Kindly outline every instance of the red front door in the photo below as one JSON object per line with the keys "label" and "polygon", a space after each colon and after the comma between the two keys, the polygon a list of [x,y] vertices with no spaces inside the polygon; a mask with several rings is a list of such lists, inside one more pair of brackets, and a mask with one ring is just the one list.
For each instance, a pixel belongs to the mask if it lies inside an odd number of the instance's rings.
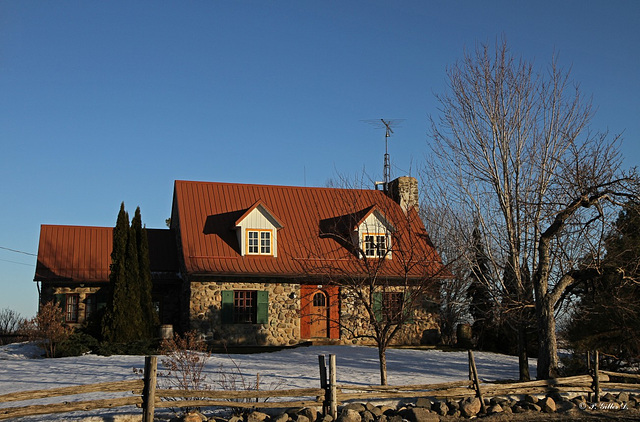
{"label": "red front door", "polygon": [[300,302],[300,332],[301,338],[307,339],[316,338],[323,338],[338,339],[340,338],[338,317],[339,319],[339,308],[338,304],[339,290],[338,286],[328,285],[301,285],[300,291],[301,295]]}
{"label": "red front door", "polygon": [[321,337],[325,338],[328,337],[329,311],[329,305],[327,296],[323,291],[318,291],[313,296],[310,308],[310,336],[313,338]]}

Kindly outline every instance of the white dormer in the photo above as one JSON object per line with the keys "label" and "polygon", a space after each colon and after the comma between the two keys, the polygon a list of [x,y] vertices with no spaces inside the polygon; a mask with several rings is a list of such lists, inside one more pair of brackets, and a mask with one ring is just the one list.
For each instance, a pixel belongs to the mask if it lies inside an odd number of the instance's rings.
{"label": "white dormer", "polygon": [[284,226],[264,204],[261,200],[257,200],[235,223],[235,227],[242,256],[270,256],[277,257],[277,231]]}
{"label": "white dormer", "polygon": [[377,258],[384,257],[387,259],[392,259],[392,252],[391,235],[395,230],[394,226],[388,221],[383,213],[375,206],[370,208],[356,224],[354,231],[354,244],[357,244],[361,253],[361,257],[370,258]]}

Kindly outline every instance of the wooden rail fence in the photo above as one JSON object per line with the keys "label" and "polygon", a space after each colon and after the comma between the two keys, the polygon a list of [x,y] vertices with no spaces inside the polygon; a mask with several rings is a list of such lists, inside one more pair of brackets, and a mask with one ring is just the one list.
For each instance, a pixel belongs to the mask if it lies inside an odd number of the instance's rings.
{"label": "wooden rail fence", "polygon": [[143,386],[143,380],[130,380],[132,381],[110,382],[42,390],[26,391],[0,395],[0,403],[48,398],[54,397],[75,395],[98,392],[112,393],[133,391],[133,396],[117,398],[97,400],[57,403],[53,404],[0,408],[0,419],[3,419],[78,411],[85,411],[108,408],[112,408],[130,405],[142,405],[143,401],[141,394]]}
{"label": "wooden rail fence", "polygon": [[546,380],[523,382],[481,382],[472,352],[469,350],[469,380],[432,384],[393,386],[337,384],[336,355],[329,355],[328,363],[324,355],[319,356],[320,388],[310,388],[271,390],[179,390],[157,388],[157,357],[151,356],[145,358],[144,379],[83,385],[42,390],[26,391],[0,395],[0,403],[4,403],[101,392],[108,393],[132,392],[130,396],[108,399],[80,401],[66,401],[61,403],[0,408],[0,419],[100,409],[134,405],[142,408],[144,422],[152,422],[156,408],[186,408],[219,407],[252,409],[257,408],[290,408],[313,407],[321,408],[324,413],[336,417],[338,406],[349,401],[368,401],[417,398],[424,397],[439,399],[457,399],[476,396],[480,398],[513,395],[563,393],[589,394],[589,401],[599,402],[601,395],[606,392],[623,391],[640,393],[640,374],[628,374],[599,370],[596,358],[590,374]]}

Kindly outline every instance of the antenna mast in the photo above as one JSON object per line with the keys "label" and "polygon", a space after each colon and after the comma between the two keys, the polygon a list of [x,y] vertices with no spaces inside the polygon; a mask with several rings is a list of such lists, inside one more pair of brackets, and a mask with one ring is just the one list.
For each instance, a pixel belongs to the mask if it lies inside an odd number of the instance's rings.
{"label": "antenna mast", "polygon": [[383,182],[374,182],[377,190],[379,185],[382,185],[385,194],[388,190],[388,185],[391,181],[390,168],[390,157],[388,151],[388,143],[390,135],[394,133],[392,127],[397,126],[405,119],[395,119],[391,120],[380,119],[378,120],[367,120],[366,122],[371,124],[378,128],[385,129],[385,152],[384,157],[383,178]]}
{"label": "antenna mast", "polygon": [[388,152],[388,142],[390,135],[393,131],[391,128],[391,121],[385,121],[384,119],[380,119],[382,123],[385,127],[385,149],[384,160],[383,191],[386,193],[388,189],[388,185],[390,181],[390,160]]}

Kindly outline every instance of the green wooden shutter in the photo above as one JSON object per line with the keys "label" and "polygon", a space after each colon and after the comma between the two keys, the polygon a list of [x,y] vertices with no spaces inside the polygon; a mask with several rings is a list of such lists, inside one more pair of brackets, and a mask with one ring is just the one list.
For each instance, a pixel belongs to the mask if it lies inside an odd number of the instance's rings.
{"label": "green wooden shutter", "polygon": [[411,296],[410,291],[406,290],[405,289],[404,298],[404,302],[403,306],[404,316],[408,318],[404,321],[407,323],[413,323],[415,322],[414,317],[414,310],[412,306],[411,300]]}
{"label": "green wooden shutter", "polygon": [[234,292],[231,290],[227,290],[220,292],[222,293],[221,310],[221,320],[222,324],[229,324],[233,323],[234,298]]}
{"label": "green wooden shutter", "polygon": [[257,310],[256,323],[261,324],[268,324],[268,309],[269,305],[268,300],[268,291],[257,291]]}
{"label": "green wooden shutter", "polygon": [[55,294],[55,299],[54,297],[55,302],[62,310],[62,322],[66,321],[66,294]]}
{"label": "green wooden shutter", "polygon": [[374,315],[376,320],[380,322],[383,318],[382,307],[382,292],[374,292],[372,295],[372,307]]}
{"label": "green wooden shutter", "polygon": [[107,288],[101,288],[95,293],[96,307],[96,311],[100,311],[106,308],[108,299],[107,296]]}
{"label": "green wooden shutter", "polygon": [[55,302],[61,309],[65,310],[66,302],[66,294],[55,294]]}

